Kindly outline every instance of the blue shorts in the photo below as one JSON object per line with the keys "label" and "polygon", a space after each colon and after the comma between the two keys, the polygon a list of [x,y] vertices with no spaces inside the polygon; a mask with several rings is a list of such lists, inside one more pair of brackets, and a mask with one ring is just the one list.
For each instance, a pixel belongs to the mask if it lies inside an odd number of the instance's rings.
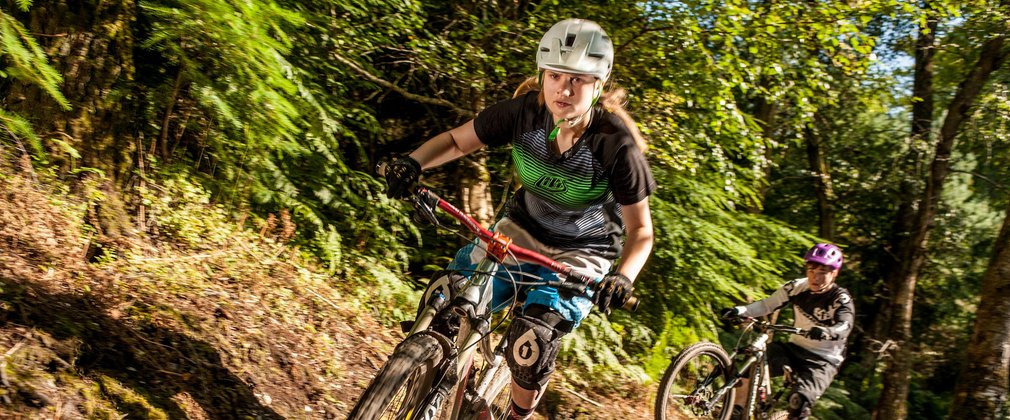
{"label": "blue shorts", "polygon": [[[591,290],[584,295],[561,294],[556,287],[541,285],[516,285],[510,278],[520,281],[540,278],[544,280],[555,281],[559,279],[558,274],[542,266],[531,263],[521,263],[517,265],[499,266],[492,287],[491,311],[496,312],[509,308],[516,300],[522,303],[524,309],[531,305],[542,305],[558,312],[575,327],[588,315],[593,306]],[[580,251],[554,249],[538,242],[512,221],[506,218],[496,223],[495,230],[506,231],[517,245],[536,251],[558,261],[571,265],[586,274],[601,277],[609,270],[612,261]],[[479,262],[484,256],[484,251],[474,242],[462,247],[447,268],[469,277]],[[515,272],[527,273],[522,277]]]}

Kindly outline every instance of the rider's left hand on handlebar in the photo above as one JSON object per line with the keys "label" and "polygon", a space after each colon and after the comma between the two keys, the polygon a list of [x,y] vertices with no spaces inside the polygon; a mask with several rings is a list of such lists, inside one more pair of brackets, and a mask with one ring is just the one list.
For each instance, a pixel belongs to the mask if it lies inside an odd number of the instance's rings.
{"label": "rider's left hand on handlebar", "polygon": [[614,272],[606,275],[596,286],[594,296],[594,303],[605,313],[609,313],[611,308],[624,306],[628,299],[632,294],[633,285],[631,280],[623,274]]}
{"label": "rider's left hand on handlebar", "polygon": [[387,188],[386,195],[390,198],[404,198],[409,196],[411,188],[416,184],[420,175],[421,167],[419,163],[408,155],[407,157],[396,159],[385,169],[385,176],[387,183]]}
{"label": "rider's left hand on handlebar", "polygon": [[825,327],[821,326],[814,326],[807,332],[807,337],[813,340],[830,340],[834,338],[829,329]]}

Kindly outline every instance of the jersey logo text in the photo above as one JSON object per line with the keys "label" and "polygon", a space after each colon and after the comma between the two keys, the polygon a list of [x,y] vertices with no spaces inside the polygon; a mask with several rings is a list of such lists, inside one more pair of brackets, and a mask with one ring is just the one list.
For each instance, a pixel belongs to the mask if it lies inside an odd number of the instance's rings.
{"label": "jersey logo text", "polygon": [[567,187],[562,179],[545,176],[541,176],[536,182],[535,186],[548,192],[558,193],[566,191]]}

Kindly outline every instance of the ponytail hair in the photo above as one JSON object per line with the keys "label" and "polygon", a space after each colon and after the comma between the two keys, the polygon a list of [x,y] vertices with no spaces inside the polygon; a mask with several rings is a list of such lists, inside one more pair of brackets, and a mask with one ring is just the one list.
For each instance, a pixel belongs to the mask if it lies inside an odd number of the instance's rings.
{"label": "ponytail hair", "polygon": [[638,128],[637,124],[630,114],[624,107],[627,102],[627,95],[625,89],[613,85],[612,88],[604,92],[601,96],[599,103],[604,109],[620,118],[627,128],[641,152],[644,153],[648,147],[648,143]]}
{"label": "ponytail hair", "polygon": [[[648,149],[648,143],[638,128],[637,124],[624,107],[627,101],[627,94],[625,89],[612,85],[612,88],[603,92],[598,102],[603,109],[615,115],[624,123],[639,149],[643,153]],[[532,91],[539,91],[538,102],[541,106],[545,104],[544,96],[537,77],[529,77],[522,82],[517,88],[512,96],[515,98]]]}
{"label": "ponytail hair", "polygon": [[[529,77],[522,82],[516,89],[513,95],[513,98],[516,98],[526,93],[533,91],[541,91],[537,77]],[[541,93],[538,100],[541,105],[545,103]]]}

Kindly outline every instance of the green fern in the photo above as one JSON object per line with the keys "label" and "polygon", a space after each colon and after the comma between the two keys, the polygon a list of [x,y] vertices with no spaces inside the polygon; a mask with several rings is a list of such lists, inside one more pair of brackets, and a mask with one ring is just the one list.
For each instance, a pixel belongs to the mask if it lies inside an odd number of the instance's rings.
{"label": "green fern", "polygon": [[63,109],[71,109],[68,101],[59,90],[59,86],[62,81],[62,77],[57,70],[50,66],[46,54],[22,24],[9,15],[0,11],[0,52],[9,63],[8,67],[3,70],[8,76],[37,86],[42,89],[54,99]]}
{"label": "green fern", "polygon": [[28,11],[33,1],[34,0],[16,0],[16,3],[21,11]]}
{"label": "green fern", "polygon": [[[574,367],[574,371],[566,372],[566,377],[575,384],[588,385],[588,378],[612,378],[611,383],[619,383],[618,378],[642,382],[648,379],[643,370],[633,362],[633,358],[624,350],[624,335],[648,335],[646,331],[639,326],[633,326],[637,331],[633,334],[628,334],[625,325],[615,323],[596,313],[591,313],[576,330],[564,337],[561,351],[558,358],[559,362]],[[592,385],[597,386],[608,381],[594,381]]]}
{"label": "green fern", "polygon": [[[59,85],[62,81],[61,75],[49,65],[47,56],[35,40],[27,31],[22,24],[9,15],[0,10],[0,55],[8,66],[2,70],[3,77],[38,86],[57,102],[63,109],[70,109],[70,104],[59,90]],[[17,142],[24,138],[31,150],[26,150],[37,160],[46,162],[45,149],[30,123],[20,115],[0,108],[0,127],[4,128],[0,136],[8,137]],[[26,11],[31,5],[31,0],[20,0],[16,3],[21,10]]]}

